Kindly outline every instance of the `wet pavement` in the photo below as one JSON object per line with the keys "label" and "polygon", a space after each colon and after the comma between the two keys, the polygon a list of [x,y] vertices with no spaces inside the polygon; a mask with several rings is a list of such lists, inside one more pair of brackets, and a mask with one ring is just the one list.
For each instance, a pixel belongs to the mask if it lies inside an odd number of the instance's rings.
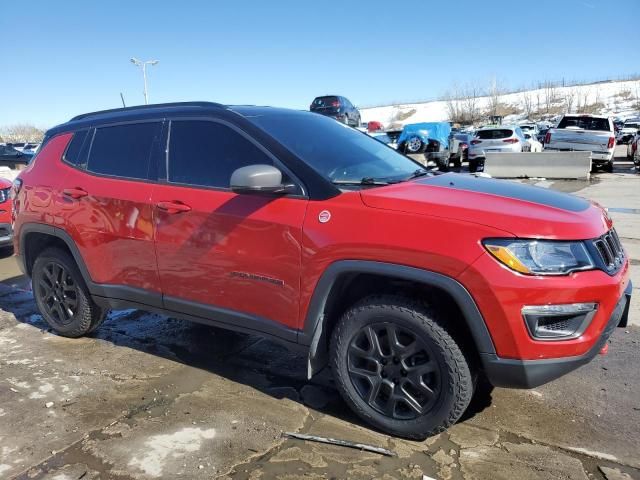
{"label": "wet pavement", "polygon": [[[618,329],[611,338],[609,354],[550,384],[528,391],[493,389],[482,383],[464,420],[445,433],[422,442],[405,441],[373,431],[354,417],[336,392],[328,371],[309,382],[305,378],[305,359],[271,341],[133,310],[112,312],[102,327],[89,338],[67,339],[51,333],[37,311],[26,281],[16,272],[12,257],[0,261],[0,470],[0,478],[35,479],[106,479],[203,478],[248,479],[421,479],[425,476],[443,479],[593,479],[640,478],[640,326]],[[573,190],[610,208],[631,259],[633,276],[640,258],[640,223],[637,214],[612,208],[628,209],[640,204],[639,176],[626,172],[624,163],[612,174],[600,174],[596,180]],[[284,432],[306,433],[384,447],[396,453],[395,457],[282,437]],[[630,319],[640,324],[637,287]]]}

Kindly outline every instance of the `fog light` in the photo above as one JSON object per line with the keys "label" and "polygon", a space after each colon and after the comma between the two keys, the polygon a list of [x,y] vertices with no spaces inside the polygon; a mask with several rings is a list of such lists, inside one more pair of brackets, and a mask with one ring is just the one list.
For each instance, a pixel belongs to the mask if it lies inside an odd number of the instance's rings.
{"label": "fog light", "polygon": [[598,303],[575,303],[573,304],[547,305],[533,306],[526,306],[522,308],[522,314],[531,337],[538,340],[564,340],[579,337],[586,330],[597,310]]}

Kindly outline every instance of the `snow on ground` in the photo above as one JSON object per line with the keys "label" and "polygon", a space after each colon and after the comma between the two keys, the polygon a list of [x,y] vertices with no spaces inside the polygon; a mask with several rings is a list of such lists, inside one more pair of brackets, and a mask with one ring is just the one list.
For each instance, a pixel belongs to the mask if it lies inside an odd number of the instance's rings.
{"label": "snow on ground", "polygon": [[[577,105],[584,103],[588,104],[601,103],[605,106],[596,113],[615,116],[623,119],[631,117],[640,116],[640,111],[636,108],[640,95],[640,80],[632,81],[608,82],[577,86],[555,88],[554,95],[556,99],[554,105],[558,107],[565,105],[568,97],[573,97],[573,104],[572,113],[577,113]],[[393,123],[402,125],[411,123],[448,120],[447,100],[420,103],[392,105],[360,109],[363,122],[374,121],[379,121],[388,126]],[[512,106],[524,112],[525,98],[528,96],[537,110],[539,97],[541,106],[545,104],[545,89],[538,89],[521,92],[508,94],[500,96],[500,103]],[[490,96],[477,98],[477,106],[480,112],[485,111],[489,108]],[[505,122],[518,122],[526,119],[526,113],[516,114],[505,117]]]}

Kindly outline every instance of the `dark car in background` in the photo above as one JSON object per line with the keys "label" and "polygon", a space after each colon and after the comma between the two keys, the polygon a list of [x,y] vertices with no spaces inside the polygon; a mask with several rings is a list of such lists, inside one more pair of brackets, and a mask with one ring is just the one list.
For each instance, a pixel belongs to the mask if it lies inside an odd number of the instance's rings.
{"label": "dark car in background", "polygon": [[7,166],[10,168],[15,169],[17,165],[24,165],[28,164],[34,154],[19,151],[12,146],[6,145],[0,145],[0,166]]}
{"label": "dark car in background", "polygon": [[310,111],[334,118],[339,121],[350,126],[356,127],[360,126],[361,120],[360,112],[346,97],[335,95],[317,96],[310,105]]}

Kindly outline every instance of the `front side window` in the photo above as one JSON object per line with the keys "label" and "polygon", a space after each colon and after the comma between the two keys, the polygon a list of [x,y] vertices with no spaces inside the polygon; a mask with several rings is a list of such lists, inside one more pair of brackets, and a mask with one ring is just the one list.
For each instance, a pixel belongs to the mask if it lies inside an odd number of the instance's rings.
{"label": "front side window", "polygon": [[189,120],[171,122],[171,126],[169,146],[169,165],[168,178],[169,182],[200,186],[220,188],[229,188],[231,175],[237,169],[248,165],[261,164],[274,165],[272,159],[254,144],[235,130],[223,124],[209,121]]}
{"label": "front side window", "polygon": [[87,169],[95,173],[113,176],[136,179],[148,179],[150,162],[154,147],[160,141],[162,122],[147,122],[146,123],[130,124],[96,128],[89,156]]}

